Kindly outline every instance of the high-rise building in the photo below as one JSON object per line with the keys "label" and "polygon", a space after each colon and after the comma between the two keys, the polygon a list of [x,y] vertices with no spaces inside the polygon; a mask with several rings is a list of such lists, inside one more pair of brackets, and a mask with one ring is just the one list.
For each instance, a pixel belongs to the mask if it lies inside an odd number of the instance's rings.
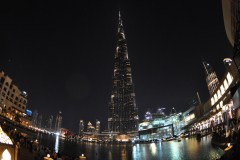
{"label": "high-rise building", "polygon": [[235,37],[236,33],[237,25],[237,20],[240,15],[239,14],[240,7],[239,2],[239,0],[222,0],[222,6],[223,12],[224,24],[226,32],[228,39],[232,46],[234,46]]}
{"label": "high-rise building", "polygon": [[87,127],[87,132],[94,133],[95,132],[95,128],[89,120]]}
{"label": "high-rise building", "polygon": [[82,120],[80,120],[79,125],[79,135],[83,135],[84,129],[84,121]]}
{"label": "high-rise building", "polygon": [[203,65],[206,73],[206,80],[208,88],[210,95],[212,95],[217,88],[218,87],[219,81],[215,72],[211,66],[210,65],[210,64],[205,61],[203,61]]}
{"label": "high-rise building", "polygon": [[117,37],[117,45],[114,60],[113,86],[112,88],[111,99],[109,105],[108,130],[112,132],[117,132],[124,133],[133,131],[137,131],[138,127],[138,110],[136,104],[135,96],[134,87],[132,79],[132,71],[130,63],[130,60],[128,56],[127,42],[124,31],[121,16],[119,11],[119,19]]}
{"label": "high-rise building", "polygon": [[49,115],[51,116],[48,116],[47,121],[47,129],[52,130],[53,128],[53,115]]}
{"label": "high-rise building", "polygon": [[33,111],[32,122],[32,126],[37,127],[37,122],[39,114],[37,110],[35,110]]}
{"label": "high-rise building", "polygon": [[100,121],[96,120],[96,133],[100,133]]}
{"label": "high-rise building", "polygon": [[233,59],[234,63],[239,71],[240,74],[240,1],[238,0],[222,0],[223,17],[224,19],[225,30],[229,41],[233,47]]}
{"label": "high-rise building", "polygon": [[37,123],[37,127],[42,128],[42,121],[43,117],[42,119],[42,114],[39,114],[38,116]]}
{"label": "high-rise building", "polygon": [[23,117],[26,111],[27,99],[27,94],[25,91],[21,91],[17,86],[13,84],[12,79],[9,77],[2,71],[1,73],[0,71],[0,106],[2,113],[3,114],[7,117],[13,120],[17,117]]}
{"label": "high-rise building", "polygon": [[60,132],[61,131],[62,119],[62,113],[63,112],[59,111],[56,117],[55,126],[55,130],[56,132]]}

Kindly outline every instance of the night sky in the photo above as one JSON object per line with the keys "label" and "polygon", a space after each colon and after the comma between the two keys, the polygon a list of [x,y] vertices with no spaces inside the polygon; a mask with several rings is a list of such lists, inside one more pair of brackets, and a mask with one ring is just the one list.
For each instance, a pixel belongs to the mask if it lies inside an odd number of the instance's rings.
{"label": "night sky", "polygon": [[86,122],[90,121],[95,125],[96,118],[101,121],[102,129],[107,129],[108,103],[110,98],[112,83],[114,56],[116,45],[116,38],[118,19],[118,11],[121,10],[124,28],[128,44],[129,55],[133,72],[133,81],[135,85],[136,98],[140,119],[143,119],[144,113],[148,110],[153,112],[159,107],[166,107],[165,113],[169,114],[171,108],[175,107],[176,111],[185,111],[198,91],[203,102],[207,100],[209,96],[205,79],[205,75],[202,63],[203,58],[210,63],[221,80],[225,68],[222,60],[227,57],[232,57],[232,48],[227,39],[223,22],[221,0],[208,0],[194,1],[190,0],[156,1],[110,1],[70,1],[39,1],[34,2],[30,1],[4,2],[0,2],[0,69],[6,73],[21,90],[28,91],[28,108],[33,111],[37,109],[43,115],[56,115],[60,109],[63,114],[63,127],[77,132],[80,118]]}

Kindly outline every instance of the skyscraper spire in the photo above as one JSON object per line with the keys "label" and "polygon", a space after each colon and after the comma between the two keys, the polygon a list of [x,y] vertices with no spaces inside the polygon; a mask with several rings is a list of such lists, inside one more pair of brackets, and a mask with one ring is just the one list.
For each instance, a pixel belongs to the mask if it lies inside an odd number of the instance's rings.
{"label": "skyscraper spire", "polygon": [[[125,36],[124,34],[124,30],[123,30],[123,23],[122,22],[121,14],[119,10],[119,22],[118,22],[118,33],[123,33],[123,35]],[[124,38],[125,38],[125,37]]]}
{"label": "skyscraper spire", "polygon": [[123,26],[122,25],[122,23],[121,14],[119,10],[119,25]]}
{"label": "skyscraper spire", "polygon": [[203,61],[203,65],[206,73],[206,80],[208,87],[208,88],[210,95],[212,95],[218,86],[219,82],[218,78],[215,72],[211,66],[210,64],[209,64],[205,61]]}
{"label": "skyscraper spire", "polygon": [[109,105],[109,110],[108,127],[109,131],[117,132],[121,133],[125,133],[133,131],[137,131],[138,127],[138,111],[136,105],[134,86],[132,80],[132,74],[130,62],[128,56],[127,41],[124,34],[121,16],[119,11],[119,20],[117,38],[117,45],[114,60],[113,86],[112,88],[111,99]]}
{"label": "skyscraper spire", "polygon": [[209,64],[205,62],[207,61],[203,61],[203,64],[206,74],[209,74],[208,66]]}

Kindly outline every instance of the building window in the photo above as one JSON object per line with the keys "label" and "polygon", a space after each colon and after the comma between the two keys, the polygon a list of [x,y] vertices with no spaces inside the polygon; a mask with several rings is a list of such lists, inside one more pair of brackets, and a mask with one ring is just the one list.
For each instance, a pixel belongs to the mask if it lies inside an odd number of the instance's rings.
{"label": "building window", "polygon": [[228,73],[227,76],[228,84],[231,84],[233,80],[233,79],[230,73]]}
{"label": "building window", "polygon": [[226,79],[224,81],[224,86],[225,90],[227,90],[229,86],[229,85]]}
{"label": "building window", "polygon": [[221,97],[221,93],[220,90],[217,91],[218,99],[222,98]]}
{"label": "building window", "polygon": [[218,100],[217,94],[214,94],[214,99],[216,103]]}
{"label": "building window", "polygon": [[4,87],[4,91],[7,91],[7,89],[8,88]]}
{"label": "building window", "polygon": [[224,86],[222,85],[220,86],[221,94],[223,95],[225,92]]}

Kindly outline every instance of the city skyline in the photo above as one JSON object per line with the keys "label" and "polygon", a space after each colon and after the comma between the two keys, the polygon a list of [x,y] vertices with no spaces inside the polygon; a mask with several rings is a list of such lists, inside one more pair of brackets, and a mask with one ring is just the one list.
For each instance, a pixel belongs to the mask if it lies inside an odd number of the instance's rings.
{"label": "city skyline", "polygon": [[[0,70],[2,70],[13,79],[14,83],[29,94],[28,108],[32,110],[36,109],[40,112],[45,114],[49,113],[54,114],[61,110],[63,115],[63,126],[77,132],[80,119],[93,122],[98,118],[101,122],[101,128],[106,129],[108,113],[108,103],[110,99],[113,64],[116,42],[115,38],[118,19],[119,4],[114,2],[108,3],[72,2],[66,3],[60,2],[55,6],[54,2],[35,4],[27,3],[11,6],[13,9],[9,11],[5,9],[1,16],[3,20],[0,24],[1,31],[1,46],[0,50],[2,54]],[[120,8],[124,22],[125,32],[128,39],[128,44],[135,85],[136,99],[140,113],[140,120],[148,109],[154,111],[159,107],[165,107],[168,114],[173,106],[178,111],[186,110],[190,102],[198,91],[203,101],[209,97],[202,61],[202,57],[211,64],[220,80],[225,70],[223,62],[224,57],[232,57],[232,49],[227,39],[224,28],[221,7],[221,2],[211,2],[204,0],[197,7],[190,1],[178,2],[146,3],[122,2]]]}

